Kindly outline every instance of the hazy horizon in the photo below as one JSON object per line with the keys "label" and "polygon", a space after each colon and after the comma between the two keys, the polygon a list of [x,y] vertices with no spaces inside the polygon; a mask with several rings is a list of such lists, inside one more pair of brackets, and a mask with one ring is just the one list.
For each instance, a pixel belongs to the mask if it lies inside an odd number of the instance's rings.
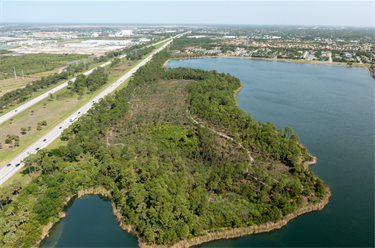
{"label": "hazy horizon", "polygon": [[96,25],[113,25],[117,24],[126,25],[240,25],[293,26],[328,26],[361,27],[375,27],[374,1],[262,1],[179,1],[71,1],[26,1],[8,0],[1,2],[0,25],[13,24],[60,24],[71,25],[75,24]]}

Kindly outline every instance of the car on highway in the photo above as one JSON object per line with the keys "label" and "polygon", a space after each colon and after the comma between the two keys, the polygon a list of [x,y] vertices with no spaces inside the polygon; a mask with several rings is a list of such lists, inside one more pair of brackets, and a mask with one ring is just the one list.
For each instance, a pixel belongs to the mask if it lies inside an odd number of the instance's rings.
{"label": "car on highway", "polygon": [[11,164],[12,163],[9,163],[5,166],[9,167]]}
{"label": "car on highway", "polygon": [[80,114],[80,112],[77,113]]}
{"label": "car on highway", "polygon": [[17,109],[14,111],[17,112],[19,110]]}
{"label": "car on highway", "polygon": [[96,101],[91,101],[94,103]]}
{"label": "car on highway", "polygon": [[39,150],[39,147],[38,147],[34,150]]}
{"label": "car on highway", "polygon": [[62,129],[62,126],[60,126],[59,129]]}
{"label": "car on highway", "polygon": [[18,167],[20,164],[21,163],[18,163],[14,166]]}
{"label": "car on highway", "polygon": [[47,139],[43,139],[43,142],[47,141],[45,140]]}

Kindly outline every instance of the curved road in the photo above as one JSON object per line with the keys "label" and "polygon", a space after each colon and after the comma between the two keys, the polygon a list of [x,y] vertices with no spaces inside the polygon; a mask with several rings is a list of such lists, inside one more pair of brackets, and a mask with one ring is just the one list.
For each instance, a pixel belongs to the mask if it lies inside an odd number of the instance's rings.
{"label": "curved road", "polygon": [[[67,81],[56,87],[29,101],[15,109],[7,113],[2,116],[0,116],[0,124],[4,123],[4,122],[9,120],[21,112],[24,111],[32,106],[37,103],[48,97],[51,93],[55,93],[60,90],[68,86],[68,82],[71,81],[75,82],[76,76],[72,79]],[[161,43],[172,39],[178,36],[175,36],[170,38],[156,43],[148,46],[146,47],[154,46]],[[86,76],[92,73],[97,67],[83,73]],[[113,61],[109,61],[99,66],[104,67],[110,64]],[[127,55],[122,55],[118,57],[120,58],[120,59],[125,57]]]}
{"label": "curved road", "polygon": [[[84,114],[97,102],[108,94],[112,92],[123,82],[127,79],[142,66],[147,63],[151,59],[153,55],[163,49],[172,42],[173,38],[179,37],[184,34],[180,34],[169,39],[171,40],[165,44],[150,55],[136,66],[113,83],[79,109],[68,117],[42,137],[35,142],[23,151],[18,154],[15,158],[5,164],[11,163],[10,166],[5,165],[0,168],[0,185],[8,179],[20,169],[24,166],[21,161],[25,158],[30,154],[36,154],[37,152],[36,148],[40,149],[45,148],[57,138],[60,136],[64,129],[66,129],[72,122],[70,121],[72,117],[76,116],[80,111],[80,115]],[[20,166],[16,167],[14,166],[19,163],[21,163]]]}

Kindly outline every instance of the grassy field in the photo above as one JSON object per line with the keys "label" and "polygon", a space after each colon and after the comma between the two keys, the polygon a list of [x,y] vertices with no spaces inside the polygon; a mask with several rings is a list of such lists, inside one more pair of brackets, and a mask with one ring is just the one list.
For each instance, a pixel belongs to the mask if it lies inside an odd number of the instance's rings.
{"label": "grassy field", "polygon": [[[102,63],[91,65],[88,70],[77,73],[74,75],[65,80],[62,80],[56,84],[55,84],[50,87],[43,89],[41,89],[37,92],[33,93],[32,97],[26,100],[29,101],[34,98],[39,96],[55,87],[77,76],[100,65],[101,64],[105,63],[104,62],[100,62]],[[17,108],[26,102],[21,102],[23,103],[14,103],[1,111],[0,110],[1,115],[5,114]],[[4,80],[0,80],[0,84],[1,86],[1,82]],[[59,90],[59,93],[55,93],[57,94],[61,94]],[[51,73],[49,72],[44,72],[47,73]],[[4,87],[6,87],[5,85]],[[47,77],[47,74],[46,75]]]}
{"label": "grassy field", "polygon": [[88,55],[78,54],[51,54],[41,53],[39,54],[28,54],[20,56],[0,56],[0,70],[2,73],[6,73],[8,77],[13,75],[13,67],[16,67],[16,72],[20,75],[22,69],[25,75],[28,75],[52,70],[57,68],[65,64],[66,62],[83,59],[88,57]]}
{"label": "grassy field", "polygon": [[55,70],[38,73],[31,75],[25,75],[25,77],[23,80],[22,74],[17,76],[17,79],[13,76],[7,79],[4,79],[0,80],[0,96],[4,94],[8,91],[14,90],[23,86],[24,86],[33,81],[39,80],[42,78],[40,77],[45,77],[53,74],[57,72],[57,67]]}
{"label": "grassy field", "polygon": [[[142,59],[124,69],[124,63],[130,62],[124,58],[120,61],[125,62],[118,67],[111,68],[114,72],[109,75],[109,82],[93,93],[84,95],[81,100],[78,100],[78,96],[76,95],[72,97],[68,95],[69,89],[64,89],[59,92],[62,96],[59,100],[50,101],[46,100],[40,102],[29,109],[21,113],[14,118],[13,123],[7,122],[0,125],[1,132],[0,135],[0,141],[3,145],[3,149],[0,150],[0,165],[8,161],[14,157],[21,151],[25,149],[39,138],[41,137],[59,123],[66,118],[72,113],[77,110],[93,97],[99,93],[105,88],[138,64],[150,54],[142,56]],[[15,179],[20,180],[22,184],[26,183],[29,177],[27,168],[23,168],[16,173],[1,186],[9,185]],[[16,148],[9,148],[9,146],[4,144],[4,141],[7,134],[15,134],[20,136],[20,146]],[[57,148],[67,143],[67,141],[62,141],[58,138],[51,143],[47,148],[50,149]],[[46,120],[48,125],[40,131],[36,131],[36,123]],[[20,135],[20,128],[24,127],[28,128],[29,125],[33,129],[25,135]],[[117,88],[117,90],[124,88],[128,85],[128,81],[126,81]],[[155,50],[165,44],[165,42],[155,46]],[[43,103],[48,101],[46,108],[43,108]],[[117,69],[122,66],[123,71],[117,71]],[[56,119],[56,113],[59,113],[60,118]],[[63,102],[64,110],[60,109]],[[31,116],[31,111],[34,110],[33,116]],[[103,68],[109,69],[109,65]]]}

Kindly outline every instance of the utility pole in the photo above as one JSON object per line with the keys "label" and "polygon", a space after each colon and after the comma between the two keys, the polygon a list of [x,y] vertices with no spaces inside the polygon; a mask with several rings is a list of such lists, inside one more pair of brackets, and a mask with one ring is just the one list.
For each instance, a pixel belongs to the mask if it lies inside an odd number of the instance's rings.
{"label": "utility pole", "polygon": [[14,68],[13,66],[14,70],[15,79],[17,79],[15,67]]}
{"label": "utility pole", "polygon": [[22,69],[22,73],[23,79],[24,81],[24,74]]}

